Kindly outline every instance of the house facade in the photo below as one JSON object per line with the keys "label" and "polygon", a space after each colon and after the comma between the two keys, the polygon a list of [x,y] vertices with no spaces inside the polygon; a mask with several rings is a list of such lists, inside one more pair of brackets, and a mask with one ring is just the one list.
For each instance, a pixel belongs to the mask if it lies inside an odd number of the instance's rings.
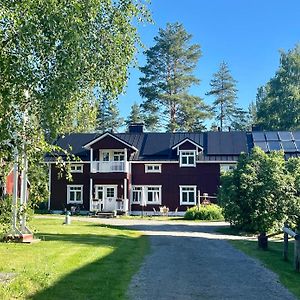
{"label": "house facade", "polygon": [[[266,151],[271,151],[275,141],[268,141],[266,135],[256,137],[255,133],[239,132],[170,133],[144,133],[142,123],[129,126],[129,133],[77,134],[72,134],[61,137],[55,143],[63,149],[69,149],[79,160],[71,163],[70,168],[72,175],[72,180],[68,180],[65,176],[60,176],[54,160],[48,156],[50,195],[48,209],[55,211],[69,210],[73,206],[80,206],[80,210],[95,212],[102,212],[117,211],[138,214],[144,211],[151,213],[158,210],[163,206],[167,207],[170,213],[184,213],[187,208],[208,199],[215,203],[220,180],[220,175],[223,170],[230,170],[236,165],[239,155],[243,152],[248,153],[255,144],[261,148],[266,147]],[[290,156],[298,153],[294,136],[290,136],[296,149],[290,149]]]}

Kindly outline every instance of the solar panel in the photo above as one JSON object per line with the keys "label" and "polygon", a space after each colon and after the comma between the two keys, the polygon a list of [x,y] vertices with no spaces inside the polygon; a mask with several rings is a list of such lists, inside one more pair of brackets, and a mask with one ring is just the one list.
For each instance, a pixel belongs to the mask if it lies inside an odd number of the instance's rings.
{"label": "solar panel", "polygon": [[271,151],[275,151],[282,150],[281,143],[278,141],[268,141],[269,150]]}
{"label": "solar panel", "polygon": [[282,146],[285,152],[296,152],[297,150],[295,145],[293,141],[282,141]]}
{"label": "solar panel", "polygon": [[300,141],[295,141],[295,145],[296,145],[298,151],[300,151]]}
{"label": "solar panel", "polygon": [[[292,133],[295,141],[300,141],[300,131],[296,131]],[[300,150],[299,147],[298,149]]]}
{"label": "solar panel", "polygon": [[256,146],[260,148],[265,152],[266,152],[270,151],[268,149],[267,143],[264,141],[256,141],[258,142],[254,142],[254,146]]}
{"label": "solar panel", "polygon": [[292,136],[291,132],[283,131],[285,132],[278,132],[279,139],[282,141],[291,141],[293,140],[293,136]]}
{"label": "solar panel", "polygon": [[252,132],[253,141],[255,142],[260,141],[265,141],[265,137],[264,132]]}
{"label": "solar panel", "polygon": [[277,141],[279,140],[277,132],[265,132],[265,134],[267,141]]}

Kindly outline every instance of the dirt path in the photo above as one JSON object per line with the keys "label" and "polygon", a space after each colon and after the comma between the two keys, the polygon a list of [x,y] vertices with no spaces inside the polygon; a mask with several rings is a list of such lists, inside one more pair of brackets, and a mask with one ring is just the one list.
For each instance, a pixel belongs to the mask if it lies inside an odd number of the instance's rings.
{"label": "dirt path", "polygon": [[130,300],[171,300],[212,299],[216,300],[229,299],[237,299],[246,300],[251,299],[290,300],[295,299],[279,282],[277,275],[266,269],[258,262],[232,247],[226,240],[231,239],[241,239],[241,237],[225,236],[215,232],[216,227],[227,225],[223,223],[200,223],[181,221],[157,221],[113,219],[98,219],[84,218],[85,221],[98,222],[102,224],[122,226],[135,230],[141,230],[144,234],[149,236],[151,244],[151,251],[146,257],[139,271],[133,278],[128,290],[128,296]]}

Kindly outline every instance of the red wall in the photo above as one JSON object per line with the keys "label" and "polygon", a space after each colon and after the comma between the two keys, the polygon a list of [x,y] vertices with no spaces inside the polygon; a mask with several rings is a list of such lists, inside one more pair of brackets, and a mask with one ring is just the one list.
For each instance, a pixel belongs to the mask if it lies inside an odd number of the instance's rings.
{"label": "red wall", "polygon": [[[141,163],[136,164],[132,164],[132,185],[162,185],[162,205],[166,205],[172,212],[177,208],[180,210],[186,210],[187,206],[180,206],[180,185],[196,185],[198,191],[200,188],[201,195],[206,192],[210,196],[216,196],[217,190],[220,183],[220,168],[218,163],[201,163],[194,167],[179,167],[179,163],[168,163],[162,164],[162,173],[145,173],[145,166]],[[131,210],[139,210],[142,208],[138,205],[133,205]],[[145,210],[152,210],[152,206],[147,206]]]}

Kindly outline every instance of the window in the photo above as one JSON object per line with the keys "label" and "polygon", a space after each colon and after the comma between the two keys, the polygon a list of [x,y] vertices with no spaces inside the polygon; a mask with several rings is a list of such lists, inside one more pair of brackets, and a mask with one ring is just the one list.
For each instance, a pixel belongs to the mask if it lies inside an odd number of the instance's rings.
{"label": "window", "polygon": [[101,200],[103,200],[103,187],[101,186],[96,186],[95,189],[95,198]]}
{"label": "window", "polygon": [[161,186],[132,186],[132,203],[137,203],[142,204],[140,203],[153,204],[161,204]]}
{"label": "window", "polygon": [[106,192],[106,196],[109,197],[115,197],[115,188],[111,187],[107,187]]}
{"label": "window", "polygon": [[83,185],[68,185],[67,188],[67,204],[82,204],[83,202]]}
{"label": "window", "polygon": [[132,189],[132,202],[135,203],[141,203],[142,193],[142,187],[138,187],[134,186]]}
{"label": "window", "polygon": [[222,173],[226,172],[230,172],[234,170],[236,167],[236,165],[234,164],[221,164],[220,167],[220,172]]}
{"label": "window", "polygon": [[110,153],[107,151],[103,151],[102,154],[102,161],[110,161]]}
{"label": "window", "polygon": [[196,186],[180,186],[180,204],[183,205],[195,205],[196,203]]}
{"label": "window", "polygon": [[147,203],[150,204],[160,204],[161,202],[161,197],[160,199],[161,194],[160,190],[162,189],[159,187],[147,187]]}
{"label": "window", "polygon": [[83,173],[83,165],[81,164],[71,164],[70,167],[70,172],[73,173]]}
{"label": "window", "polygon": [[116,161],[124,161],[124,152],[122,151],[115,151],[113,154],[113,160]]}
{"label": "window", "polygon": [[196,166],[196,151],[180,151],[180,166],[184,166],[182,167],[189,166]]}
{"label": "window", "polygon": [[145,167],[145,173],[161,173],[161,165],[159,164],[146,164]]}

